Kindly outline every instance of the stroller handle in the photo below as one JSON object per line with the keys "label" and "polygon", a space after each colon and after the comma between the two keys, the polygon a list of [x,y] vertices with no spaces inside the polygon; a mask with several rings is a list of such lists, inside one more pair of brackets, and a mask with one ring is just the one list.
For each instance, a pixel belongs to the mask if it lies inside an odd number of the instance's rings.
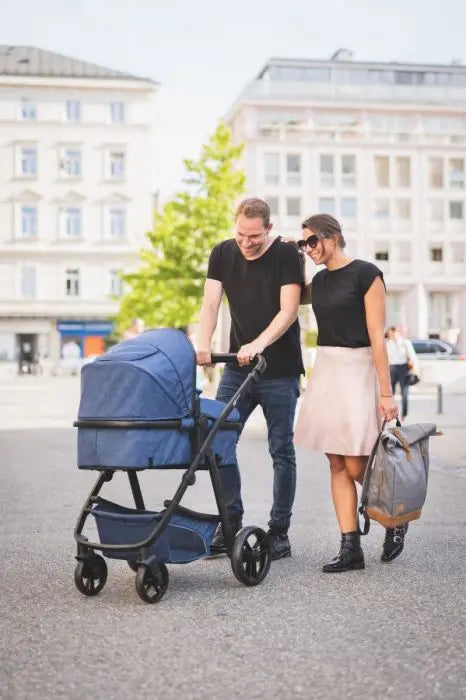
{"label": "stroller handle", "polygon": [[[212,364],[221,363],[228,363],[232,362],[237,363],[237,353],[211,353],[211,360]],[[254,359],[256,362],[254,370],[261,374],[265,371],[266,367],[266,361],[263,355],[257,354]]]}

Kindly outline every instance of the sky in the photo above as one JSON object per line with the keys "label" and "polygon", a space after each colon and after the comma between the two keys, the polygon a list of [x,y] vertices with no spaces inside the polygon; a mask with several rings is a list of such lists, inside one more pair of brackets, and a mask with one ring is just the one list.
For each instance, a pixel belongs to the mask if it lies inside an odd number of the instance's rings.
{"label": "sky", "polygon": [[46,0],[0,0],[0,44],[31,45],[156,80],[160,85],[157,101],[155,184],[163,200],[179,187],[184,170],[183,158],[197,156],[203,143],[246,84],[255,77],[269,57],[329,58],[339,47],[352,49],[355,60],[383,60],[446,63],[456,58],[466,63],[466,0],[248,0]]}

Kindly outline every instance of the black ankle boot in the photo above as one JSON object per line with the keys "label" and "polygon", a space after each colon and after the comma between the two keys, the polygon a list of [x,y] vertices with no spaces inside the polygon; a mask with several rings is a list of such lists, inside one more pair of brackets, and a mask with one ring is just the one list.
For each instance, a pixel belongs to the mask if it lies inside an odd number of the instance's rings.
{"label": "black ankle boot", "polygon": [[392,528],[387,528],[381,557],[381,561],[386,562],[391,561],[400,555],[404,548],[404,540],[408,527],[408,522]]}
{"label": "black ankle boot", "polygon": [[[226,546],[223,531],[222,525],[223,524],[219,523],[211,543],[211,555],[215,556],[226,553]],[[230,517],[233,533],[236,534],[242,527],[242,516],[238,515],[231,515]]]}
{"label": "black ankle boot", "polygon": [[342,572],[355,569],[365,569],[364,556],[360,544],[360,537],[357,531],[354,532],[342,533],[340,551],[338,555],[329,563],[323,566],[323,572],[329,573],[336,572]]}

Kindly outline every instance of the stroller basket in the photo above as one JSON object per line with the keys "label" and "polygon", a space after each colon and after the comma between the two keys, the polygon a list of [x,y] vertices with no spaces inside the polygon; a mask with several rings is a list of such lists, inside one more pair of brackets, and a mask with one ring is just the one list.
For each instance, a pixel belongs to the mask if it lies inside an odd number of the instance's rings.
{"label": "stroller basket", "polygon": [[[149,547],[149,553],[155,555],[159,562],[178,564],[191,562],[209,553],[212,540],[219,519],[215,516],[210,519],[199,519],[184,514],[174,513],[167,527],[162,533]],[[130,545],[147,538],[153,529],[157,520],[161,519],[162,513],[131,509],[103,499],[99,499],[99,503],[93,507],[91,512],[95,519],[100,540],[102,544],[116,544],[124,542]],[[138,556],[138,552],[134,550],[127,551],[109,550],[104,549],[103,553],[109,558],[136,560]]]}

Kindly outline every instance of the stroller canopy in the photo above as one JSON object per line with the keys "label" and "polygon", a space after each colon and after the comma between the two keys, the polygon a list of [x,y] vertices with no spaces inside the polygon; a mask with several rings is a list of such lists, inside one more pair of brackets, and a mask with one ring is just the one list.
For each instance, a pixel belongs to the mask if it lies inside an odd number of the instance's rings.
{"label": "stroller canopy", "polygon": [[186,335],[180,331],[172,329],[157,329],[147,331],[134,338],[116,345],[105,354],[83,367],[81,378],[81,400],[79,410],[79,419],[100,419],[153,420],[180,419],[191,415],[194,406],[196,371],[194,348]]}

